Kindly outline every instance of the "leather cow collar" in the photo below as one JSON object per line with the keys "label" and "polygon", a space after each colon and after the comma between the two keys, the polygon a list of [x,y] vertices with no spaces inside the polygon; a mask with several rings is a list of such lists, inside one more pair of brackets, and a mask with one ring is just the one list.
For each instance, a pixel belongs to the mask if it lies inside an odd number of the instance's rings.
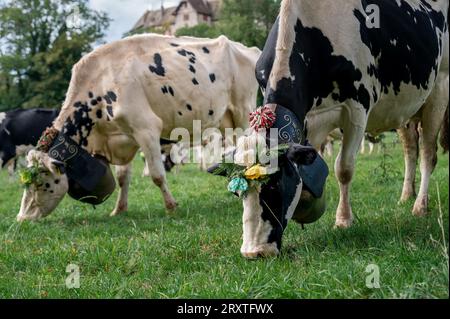
{"label": "leather cow collar", "polygon": [[[310,146],[307,140],[306,140],[304,124],[300,122],[295,114],[287,108],[280,105],[277,105],[275,110],[276,118],[271,128],[278,128],[278,140],[279,144],[291,144],[293,143]],[[325,188],[326,180],[329,174],[329,170],[325,161],[318,155],[316,159],[311,165],[299,165],[298,168],[299,174],[303,181],[304,187],[316,198],[321,198]]]}
{"label": "leather cow collar", "polygon": [[64,169],[69,181],[69,195],[76,200],[93,205],[99,205],[106,201],[115,190],[115,180],[108,163],[104,157],[94,157],[81,147],[67,135],[53,128],[46,130],[38,144],[38,150],[45,152],[54,160],[64,163]]}

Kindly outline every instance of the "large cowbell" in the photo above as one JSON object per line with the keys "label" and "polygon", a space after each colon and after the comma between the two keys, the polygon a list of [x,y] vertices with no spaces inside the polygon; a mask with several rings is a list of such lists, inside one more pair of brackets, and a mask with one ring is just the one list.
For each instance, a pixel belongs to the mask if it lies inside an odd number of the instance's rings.
{"label": "large cowbell", "polygon": [[[293,216],[293,220],[301,224],[307,224],[312,223],[320,219],[325,212],[326,208],[326,181],[329,174],[329,170],[325,161],[319,155],[311,165],[298,165],[298,174],[302,180],[303,184],[303,189],[301,197]],[[303,131],[303,126],[293,112],[283,106],[277,105],[276,110],[276,120],[272,128],[278,128],[278,140],[279,144],[287,144],[294,143],[303,145],[306,143]],[[281,174],[283,174],[283,168],[281,168]]]}
{"label": "large cowbell", "polygon": [[48,153],[50,157],[65,164],[65,172],[69,180],[69,189],[68,194],[74,199],[88,204],[99,205],[105,202],[111,195],[114,191],[116,185],[115,180],[108,163],[103,157],[94,157],[86,151],[78,146],[72,139],[60,133],[54,141]]}

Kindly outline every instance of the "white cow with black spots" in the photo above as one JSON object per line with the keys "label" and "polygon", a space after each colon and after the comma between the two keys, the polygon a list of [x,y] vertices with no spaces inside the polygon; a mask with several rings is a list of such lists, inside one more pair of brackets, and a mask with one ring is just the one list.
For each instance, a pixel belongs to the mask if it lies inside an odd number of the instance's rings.
{"label": "white cow with black spots", "polygon": [[[335,169],[340,189],[340,198],[336,213],[336,228],[346,228],[352,226],[353,216],[350,200],[350,187],[355,171],[357,154],[365,133],[376,136],[384,132],[403,127],[411,119],[421,122],[421,187],[413,209],[415,215],[422,216],[428,213],[428,192],[431,175],[436,164],[437,138],[448,106],[449,82],[449,65],[448,0],[323,0],[319,1],[301,0],[283,0],[279,17],[269,36],[258,64],[256,74],[261,86],[265,91],[265,106],[274,110],[282,108],[292,111],[304,126],[309,141],[317,150],[329,133],[337,128],[343,129],[343,140],[341,150],[336,160]],[[302,179],[296,179],[297,187],[283,188],[283,179],[295,175],[292,168],[289,176],[285,174],[274,175],[268,185],[251,191],[244,201],[244,241],[241,252],[246,258],[278,254],[281,248],[281,237],[288,221],[292,216],[285,207],[296,207],[299,202],[299,194],[302,190]],[[294,144],[291,151],[281,156],[280,161],[289,164],[291,168],[308,161],[302,156],[310,156],[309,152]],[[380,27],[372,24],[366,13],[375,6],[379,7],[377,19]]]}
{"label": "white cow with black spots", "polygon": [[[193,133],[193,120],[201,120],[201,129],[221,127],[223,122],[231,121],[233,127],[248,128],[248,114],[255,108],[258,85],[254,75],[255,66],[261,51],[256,48],[248,48],[223,36],[212,40],[186,37],[180,38],[155,35],[138,35],[100,47],[80,60],[73,68],[71,81],[61,113],[54,123],[53,128],[69,137],[90,154],[103,156],[110,164],[123,166],[118,171],[119,184],[121,188],[116,207],[111,215],[117,215],[127,210],[127,196],[129,180],[129,169],[127,165],[133,160],[139,148],[143,150],[152,180],[161,190],[166,208],[171,211],[176,208],[177,204],[168,187],[161,157],[160,138],[169,138],[173,129],[184,128]],[[59,165],[46,153],[32,150],[28,155],[28,165],[38,165],[54,192],[50,196],[49,192],[38,187],[30,187],[25,189],[18,220],[36,219],[49,214],[57,206],[68,190],[67,175],[59,175],[55,165]],[[59,187],[53,187],[52,180],[60,180]]]}

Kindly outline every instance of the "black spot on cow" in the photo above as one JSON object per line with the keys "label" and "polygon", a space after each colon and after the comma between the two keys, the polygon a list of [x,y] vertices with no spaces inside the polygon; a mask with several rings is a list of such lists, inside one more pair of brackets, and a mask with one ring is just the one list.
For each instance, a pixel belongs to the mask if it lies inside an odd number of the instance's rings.
{"label": "black spot on cow", "polygon": [[189,60],[190,63],[195,64],[196,62],[196,58],[195,57],[191,57]]}
{"label": "black spot on cow", "polygon": [[46,183],[45,186],[47,189],[51,187],[52,186],[48,183]]}
{"label": "black spot on cow", "polygon": [[112,101],[115,102],[117,101],[117,97],[115,93],[111,91],[108,91],[107,94]]}
{"label": "black spot on cow", "polygon": [[192,79],[193,84],[195,85],[199,85],[199,83],[195,77],[194,79]]}
{"label": "black spot on cow", "polygon": [[189,65],[189,71],[195,74],[196,72],[196,70],[193,65]]}
{"label": "black spot on cow", "polygon": [[180,111],[177,113],[181,116],[183,116],[183,113]]}
{"label": "black spot on cow", "polygon": [[175,43],[171,43],[169,44],[173,47],[179,47],[179,45]]}
{"label": "black spot on cow", "polygon": [[53,182],[57,185],[61,182],[59,181],[61,180],[57,179]]}
{"label": "black spot on cow", "polygon": [[210,51],[207,47],[203,47],[202,49],[205,54],[209,54],[210,52]]}
{"label": "black spot on cow", "polygon": [[215,115],[214,114],[214,111],[213,110],[209,110],[209,111],[208,115],[211,116]]}
{"label": "black spot on cow", "polygon": [[155,65],[150,65],[149,68],[151,72],[158,75],[159,76],[165,76],[165,69],[162,64],[162,58],[160,54],[158,53],[157,52],[154,56],[154,61]]}
{"label": "black spot on cow", "polygon": [[113,108],[111,105],[108,105],[107,108],[107,112],[110,117],[114,117]]}
{"label": "black spot on cow", "polygon": [[209,77],[212,83],[214,83],[216,80],[216,75],[213,73],[209,74]]}
{"label": "black spot on cow", "polygon": [[99,109],[96,111],[96,115],[98,119],[101,119],[103,117],[103,113],[101,109]]}
{"label": "black spot on cow", "polygon": [[168,94],[169,92],[168,88],[165,86],[164,85],[161,89],[163,94]]}
{"label": "black spot on cow", "polygon": [[175,96],[175,93],[172,87],[170,85],[168,88],[169,93],[173,96]]}
{"label": "black spot on cow", "polygon": [[94,96],[95,95],[91,92],[89,92],[88,95],[91,100]]}
{"label": "black spot on cow", "polygon": [[101,102],[102,101],[102,97],[100,96],[98,96],[97,99],[98,102]]}
{"label": "black spot on cow", "polygon": [[430,74],[438,70],[438,58],[442,51],[443,32],[447,28],[445,16],[441,13],[434,10],[428,2],[420,1],[421,9],[416,9],[406,1],[387,1],[361,0],[363,9],[372,4],[379,6],[380,18],[380,29],[374,28],[368,28],[365,13],[355,9],[354,14],[360,24],[360,35],[363,42],[369,49],[376,61],[368,66],[368,73],[380,81],[382,92],[387,93],[392,89],[396,95],[400,93],[401,83],[411,84],[420,89],[428,89]]}
{"label": "black spot on cow", "polygon": [[[370,107],[370,95],[368,89],[361,85],[362,73],[350,60],[334,53],[334,49],[329,39],[317,28],[305,27],[299,19],[295,27],[296,38],[289,63],[292,78],[284,78],[279,81],[275,90],[267,86],[265,103],[274,103],[282,105],[294,112],[300,121],[304,121],[306,115],[316,103],[331,95],[336,100],[342,103],[348,100],[353,100],[359,103],[368,111]],[[266,78],[258,77],[259,83],[266,86],[273,64],[278,28],[272,30],[269,40],[274,42],[267,43],[263,51],[268,51],[261,56],[262,60],[258,61],[256,74],[267,74]],[[338,93],[334,92],[337,87]]]}
{"label": "black spot on cow", "polygon": [[192,111],[193,109],[191,105],[189,104],[186,105],[186,106],[189,111]]}
{"label": "black spot on cow", "polygon": [[98,103],[99,102],[95,99],[93,99],[92,101],[91,99],[91,104],[92,106],[96,106]]}
{"label": "black spot on cow", "polygon": [[74,111],[72,116],[67,119],[63,127],[63,133],[71,137],[78,136],[80,146],[87,146],[88,142],[87,138],[88,138],[95,124],[91,118],[89,114],[92,110],[89,106],[87,102],[79,102],[74,103]]}
{"label": "black spot on cow", "polygon": [[102,98],[104,98],[107,104],[112,104],[113,102],[109,96],[107,95],[106,95]]}
{"label": "black spot on cow", "polygon": [[184,49],[179,50],[177,51],[179,55],[186,57],[187,55],[187,51]]}

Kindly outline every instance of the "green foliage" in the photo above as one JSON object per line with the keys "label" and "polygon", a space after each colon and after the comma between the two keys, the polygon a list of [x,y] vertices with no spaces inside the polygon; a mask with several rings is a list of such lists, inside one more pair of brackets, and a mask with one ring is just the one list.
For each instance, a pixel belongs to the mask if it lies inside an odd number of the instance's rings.
{"label": "green foliage", "polygon": [[20,176],[20,180],[21,184],[27,188],[32,185],[37,185],[42,183],[41,174],[41,172],[39,167],[36,162],[33,166],[22,169],[19,174]]}
{"label": "green foliage", "polygon": [[215,38],[221,35],[219,29],[215,26],[210,26],[207,24],[203,23],[193,27],[185,27],[178,30],[177,29],[176,35],[179,36],[190,36],[202,38]]}
{"label": "green foliage", "polygon": [[[15,0],[4,2],[0,7],[0,34],[1,38],[0,65],[0,111],[22,107],[57,107],[63,102],[71,76],[71,68],[84,54],[92,50],[92,46],[102,38],[110,20],[105,13],[94,11],[88,7],[88,0],[63,0],[59,1],[43,0]],[[66,22],[72,17],[76,23],[74,27]]]}
{"label": "green foliage", "polygon": [[222,34],[235,41],[240,42],[248,46],[256,46],[262,49],[272,26],[275,21],[279,11],[281,0],[224,0],[223,6],[220,15],[220,19],[215,25],[211,26],[204,24],[190,28],[183,28],[177,31],[177,36],[189,35],[191,36],[213,38]]}

